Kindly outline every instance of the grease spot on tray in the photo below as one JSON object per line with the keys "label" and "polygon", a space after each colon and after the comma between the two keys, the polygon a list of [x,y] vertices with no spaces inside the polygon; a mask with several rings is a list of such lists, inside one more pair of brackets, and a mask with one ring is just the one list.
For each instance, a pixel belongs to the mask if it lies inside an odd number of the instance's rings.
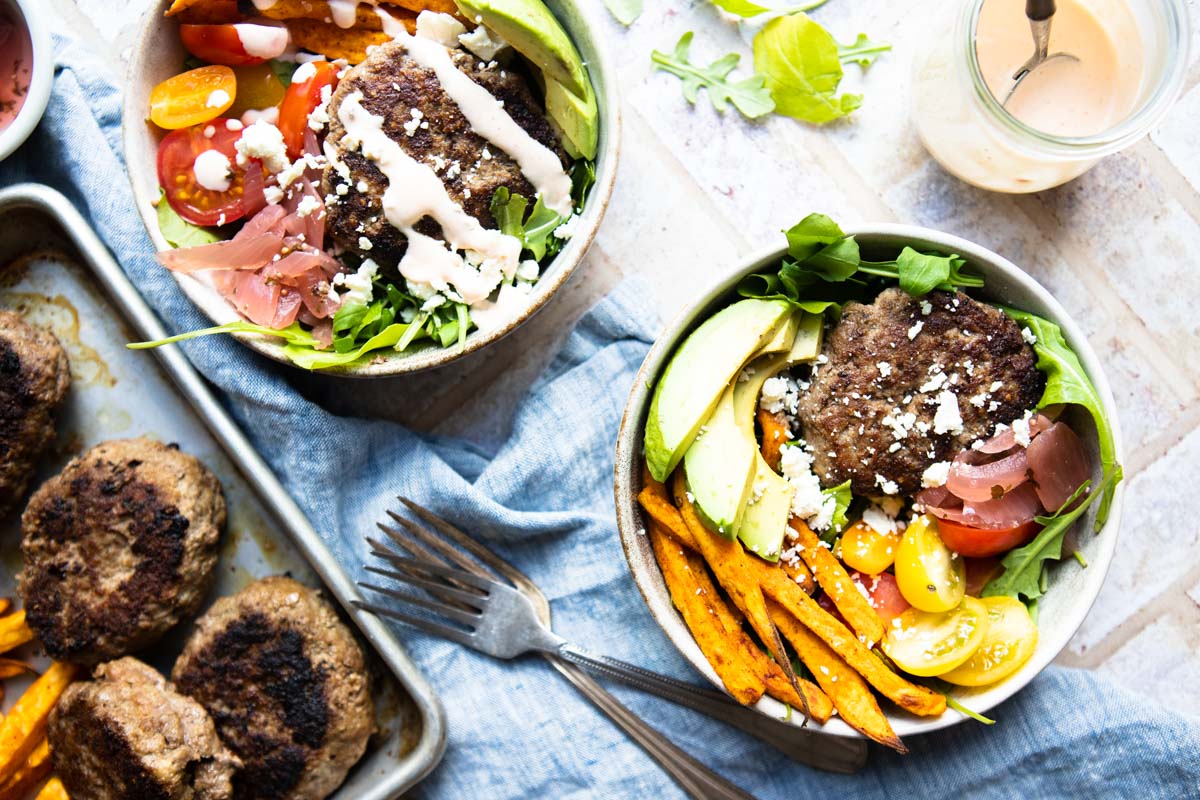
{"label": "grease spot on tray", "polygon": [[6,290],[0,292],[0,309],[15,311],[23,316],[28,323],[51,330],[67,352],[70,362],[72,379],[80,385],[116,386],[117,381],[97,351],[83,342],[80,336],[79,314],[73,305],[62,295],[49,296],[35,293]]}

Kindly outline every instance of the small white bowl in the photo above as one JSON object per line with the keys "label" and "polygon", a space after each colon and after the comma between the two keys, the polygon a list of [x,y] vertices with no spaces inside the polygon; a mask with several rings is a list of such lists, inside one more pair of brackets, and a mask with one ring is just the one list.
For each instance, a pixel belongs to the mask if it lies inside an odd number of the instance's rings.
{"label": "small white bowl", "polygon": [[[668,326],[646,358],[631,391],[617,441],[615,465],[615,497],[619,535],[635,581],[656,621],[687,660],[719,688],[724,688],[673,605],[647,536],[638,533],[646,524],[636,497],[640,490],[644,427],[653,387],[675,348],[697,325],[736,298],[734,289],[745,275],[777,269],[787,248],[773,248],[751,255],[735,267]],[[1107,522],[1101,531],[1092,533],[1097,504],[1074,526],[1075,545],[1090,565],[1084,570],[1071,558],[1051,569],[1050,587],[1039,603],[1039,640],[1032,658],[1016,673],[995,685],[977,689],[957,688],[949,695],[973,711],[985,713],[1023,688],[1059,654],[1079,628],[1098,595],[1115,553],[1125,485],[1118,485]],[[948,234],[916,226],[881,224],[853,227],[845,232],[854,235],[865,252],[884,247],[894,252],[906,245],[962,255],[986,281],[985,289],[972,294],[1035,313],[1059,325],[1106,405],[1115,438],[1118,462],[1124,461],[1114,400],[1100,363],[1081,331],[1050,293],[1017,266],[986,248]],[[917,717],[884,704],[889,721],[897,734],[903,738],[948,727],[968,719],[950,708],[939,717]],[[1099,478],[1098,447],[1089,415],[1073,406],[1066,417],[1085,442]],[[815,729],[831,735],[864,738],[837,716]],[[766,715],[782,720],[788,712],[784,705],[766,695],[755,707]],[[793,715],[793,724],[801,724],[800,715]]]}
{"label": "small white bowl", "polygon": [[7,7],[13,14],[15,23],[19,25],[23,23],[29,34],[32,46],[32,65],[29,86],[25,100],[17,116],[9,126],[0,131],[0,161],[4,160],[23,144],[38,125],[48,104],[53,80],[54,51],[50,30],[42,16],[41,9],[45,5],[41,0],[0,0],[0,7]]}
{"label": "small white bowl", "polygon": [[[596,161],[596,180],[588,195],[586,207],[570,240],[544,270],[531,295],[530,303],[517,317],[486,333],[473,331],[462,347],[441,348],[427,343],[400,354],[390,350],[379,351],[372,360],[357,366],[325,370],[321,373],[354,377],[383,377],[422,371],[448,364],[499,340],[533,317],[567,281],[590,247],[609,203],[616,177],[620,135],[620,108],[616,83],[618,73],[598,34],[601,29],[577,0],[544,0],[569,34],[583,57],[597,95],[600,115],[599,143]],[[159,199],[156,157],[158,143],[166,133],[148,120],[148,97],[153,86],[180,72],[187,55],[176,32],[177,24],[163,16],[173,0],[155,0],[146,11],[132,55],[126,86],[123,114],[124,151],[136,202],[153,242],[160,251],[171,248],[159,231],[154,203]],[[183,292],[217,325],[240,319],[234,308],[211,287],[191,276],[173,273]],[[240,333],[236,337],[258,353],[290,366],[280,339]]]}

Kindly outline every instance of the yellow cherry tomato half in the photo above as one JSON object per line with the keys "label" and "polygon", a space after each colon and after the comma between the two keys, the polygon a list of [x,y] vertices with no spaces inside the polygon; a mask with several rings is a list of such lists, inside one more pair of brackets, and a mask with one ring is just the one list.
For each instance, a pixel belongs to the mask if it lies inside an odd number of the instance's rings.
{"label": "yellow cherry tomato half", "polygon": [[941,675],[954,669],[968,660],[982,644],[987,633],[988,612],[982,601],[971,597],[964,597],[960,605],[951,610],[943,612],[928,612],[912,608],[897,617],[889,627],[882,643],[882,650],[896,665],[909,674],[924,677]]}
{"label": "yellow cherry tomato half", "polygon": [[172,77],[157,85],[150,94],[150,118],[157,126],[170,130],[180,129],[204,123],[221,116],[233,105],[237,92],[237,82],[233,70],[226,66],[204,66]]}
{"label": "yellow cherry tomato half", "polygon": [[874,529],[864,521],[860,520],[846,530],[840,541],[840,556],[845,565],[853,570],[871,575],[879,575],[892,565],[901,538],[898,533],[882,533]]}
{"label": "yellow cherry tomato half", "polygon": [[229,117],[240,117],[245,111],[267,109],[278,106],[282,101],[287,91],[269,64],[260,64],[252,66],[234,67],[237,85],[237,93],[235,102],[225,115]]}
{"label": "yellow cherry tomato half", "polygon": [[947,548],[938,535],[935,521],[927,515],[921,515],[913,519],[905,531],[896,552],[894,571],[901,594],[915,608],[929,612],[943,612],[955,608],[964,598],[966,586],[964,560]]}
{"label": "yellow cherry tomato half", "polygon": [[1016,599],[1009,597],[988,597],[981,600],[987,610],[988,620],[987,631],[982,643],[969,659],[956,668],[940,676],[943,680],[957,685],[975,687],[996,683],[1014,673],[1026,663],[1036,648],[1038,631],[1025,606]]}

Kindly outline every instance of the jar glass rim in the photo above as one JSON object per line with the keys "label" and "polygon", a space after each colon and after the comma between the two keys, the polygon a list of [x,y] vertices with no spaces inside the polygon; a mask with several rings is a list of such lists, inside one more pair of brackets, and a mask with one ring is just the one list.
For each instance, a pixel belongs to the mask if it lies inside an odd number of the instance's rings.
{"label": "jar glass rim", "polygon": [[1116,125],[1095,134],[1073,137],[1051,134],[1029,126],[1012,115],[990,91],[983,76],[976,49],[976,31],[984,0],[965,0],[959,22],[958,38],[965,43],[965,54],[976,97],[983,108],[1011,135],[1025,143],[1066,155],[1091,158],[1117,151],[1140,138],[1162,119],[1181,91],[1185,80],[1189,37],[1189,19],[1183,0],[1145,0],[1160,7],[1166,39],[1167,54],[1162,74],[1147,97]]}

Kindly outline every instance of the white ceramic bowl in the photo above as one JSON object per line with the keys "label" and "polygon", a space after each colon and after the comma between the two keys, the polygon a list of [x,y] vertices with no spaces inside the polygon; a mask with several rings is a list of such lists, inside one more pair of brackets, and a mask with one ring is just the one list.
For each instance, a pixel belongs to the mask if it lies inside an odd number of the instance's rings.
{"label": "white ceramic bowl", "polygon": [[[544,271],[531,296],[531,303],[514,319],[487,333],[471,332],[463,348],[417,345],[402,354],[389,350],[376,352],[377,358],[362,365],[322,372],[357,377],[381,377],[421,371],[445,365],[503,338],[533,316],[564,285],[591,245],[608,205],[616,178],[620,133],[620,111],[616,83],[617,72],[596,32],[603,28],[590,22],[590,13],[574,0],[543,0],[569,33],[584,59],[597,94],[600,114],[599,148],[596,163],[596,180],[573,236]],[[178,73],[187,55],[176,32],[177,24],[163,17],[172,0],[155,0],[145,15],[133,50],[126,87],[123,130],[126,160],[138,208],[154,242],[160,251],[170,247],[159,231],[154,204],[159,196],[156,162],[157,145],[166,133],[147,120],[149,95],[153,86]],[[211,287],[194,278],[177,273],[173,275],[185,293],[216,325],[239,319],[233,308]],[[239,340],[263,355],[290,366],[279,339],[252,335],[238,335]]]}
{"label": "white ceramic bowl", "polygon": [[[635,497],[640,490],[644,426],[653,386],[671,354],[693,328],[733,300],[737,283],[746,275],[778,268],[786,248],[771,248],[747,257],[666,328],[645,360],[629,398],[617,443],[615,467],[615,496],[619,533],[633,576],[653,616],[679,651],[718,688],[724,688],[672,603],[647,536],[637,534],[646,524]],[[1098,595],[1114,554],[1121,515],[1124,483],[1116,491],[1107,523],[1099,533],[1091,533],[1096,503],[1070,534],[1090,565],[1084,570],[1071,558],[1053,568],[1048,592],[1039,603],[1039,641],[1033,656],[1018,672],[994,686],[977,689],[958,689],[951,695],[973,711],[984,713],[1022,689],[1059,654],[1079,627]],[[961,254],[988,284],[976,295],[1027,310],[1058,324],[1105,402],[1116,440],[1118,460],[1123,456],[1114,403],[1099,361],[1076,324],[1045,288],[1009,261],[987,249],[957,237],[924,228],[894,224],[853,227],[846,232],[856,237],[867,259],[874,248],[885,248],[893,254],[905,245]],[[967,718],[952,710],[931,718],[911,715],[883,702],[895,732],[902,737],[947,728]],[[1099,478],[1096,438],[1089,415],[1074,407],[1066,417],[1088,446]],[[837,716],[817,729],[832,735],[863,738]],[[782,720],[787,711],[780,702],[765,696],[756,707],[765,714]]]}
{"label": "white ceramic bowl", "polygon": [[41,10],[44,4],[41,0],[0,0],[0,6],[7,6],[12,12],[18,25],[23,22],[28,30],[32,45],[32,58],[31,81],[25,101],[16,118],[8,127],[0,131],[0,162],[5,159],[24,143],[40,122],[49,101],[54,73],[54,50],[49,28],[45,21]]}

